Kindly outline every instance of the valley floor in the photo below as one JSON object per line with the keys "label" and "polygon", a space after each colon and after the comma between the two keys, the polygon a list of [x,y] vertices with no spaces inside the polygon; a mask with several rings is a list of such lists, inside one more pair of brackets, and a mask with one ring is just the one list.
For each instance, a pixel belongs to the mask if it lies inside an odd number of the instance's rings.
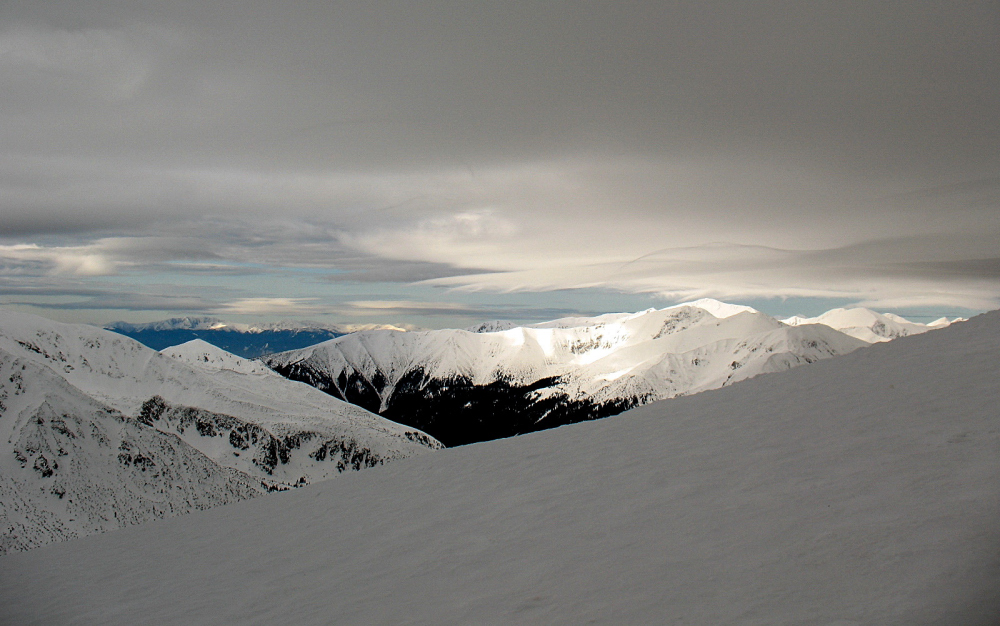
{"label": "valley floor", "polygon": [[451,623],[578,624],[997,624],[1000,616],[1000,314],[994,313],[961,324],[703,394],[656,403],[609,419],[428,454],[301,489],[0,558],[0,622],[12,624],[220,624]]}

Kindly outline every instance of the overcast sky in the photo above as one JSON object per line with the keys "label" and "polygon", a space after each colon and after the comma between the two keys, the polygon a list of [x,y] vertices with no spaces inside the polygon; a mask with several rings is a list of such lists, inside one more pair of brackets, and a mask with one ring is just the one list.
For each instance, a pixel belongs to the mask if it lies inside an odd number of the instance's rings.
{"label": "overcast sky", "polygon": [[74,322],[142,321],[204,313],[235,320],[300,318],[442,327],[498,317],[530,322],[566,314],[634,310],[706,296],[750,304],[776,314],[815,313],[835,305],[858,304],[919,316],[968,314],[1000,305],[1000,2],[860,2],[472,1],[4,0],[0,16],[0,303]]}

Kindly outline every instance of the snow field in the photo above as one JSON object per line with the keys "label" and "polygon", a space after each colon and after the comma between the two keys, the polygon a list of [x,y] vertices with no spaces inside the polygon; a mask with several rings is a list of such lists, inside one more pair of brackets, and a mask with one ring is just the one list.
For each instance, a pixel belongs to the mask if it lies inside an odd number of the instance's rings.
{"label": "snow field", "polygon": [[1000,616],[1000,385],[1000,313],[991,313],[961,324],[706,393],[655,403],[609,419],[448,450],[264,498],[0,558],[0,622],[88,624],[151,621],[161,624],[291,623],[523,624],[994,624]]}

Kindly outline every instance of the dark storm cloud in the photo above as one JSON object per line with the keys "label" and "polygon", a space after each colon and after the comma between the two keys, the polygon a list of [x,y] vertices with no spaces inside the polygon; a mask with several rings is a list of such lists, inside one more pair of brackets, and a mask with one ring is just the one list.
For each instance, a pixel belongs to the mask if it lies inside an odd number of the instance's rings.
{"label": "dark storm cloud", "polygon": [[[185,2],[11,2],[3,13],[23,50],[5,50],[6,62],[22,70],[7,74],[7,104],[30,119],[50,115],[43,133],[22,124],[4,131],[10,148],[36,154],[56,147],[73,151],[193,157],[195,162],[316,167],[424,167],[433,163],[492,163],[586,150],[655,154],[707,151],[790,151],[850,169],[885,172],[977,164],[992,159],[998,131],[990,121],[998,87],[994,71],[999,12],[996,3],[718,3],[583,2],[411,1],[282,4],[268,1],[219,3]],[[49,76],[34,77],[30,68],[49,69]],[[54,115],[71,107],[74,115],[61,119]]]}
{"label": "dark storm cloud", "polygon": [[[245,273],[268,265],[341,271],[324,283],[444,280],[447,285],[507,290],[610,286],[646,291],[707,292],[763,296],[796,293],[874,294],[874,275],[898,298],[940,280],[993,281],[988,260],[1000,255],[979,240],[1000,234],[1000,130],[994,109],[1000,100],[1000,6],[995,2],[711,2],[427,0],[319,2],[234,1],[9,0],[0,6],[0,261],[13,271],[41,276],[100,276],[123,272]],[[968,286],[961,291],[965,302],[1000,298],[1000,289]],[[772,277],[762,285],[744,269],[757,265]],[[790,262],[760,257],[760,249],[785,251]],[[698,251],[693,259],[658,257],[688,248]],[[726,242],[731,253],[719,257],[711,242]],[[883,253],[892,248],[897,270]]]}

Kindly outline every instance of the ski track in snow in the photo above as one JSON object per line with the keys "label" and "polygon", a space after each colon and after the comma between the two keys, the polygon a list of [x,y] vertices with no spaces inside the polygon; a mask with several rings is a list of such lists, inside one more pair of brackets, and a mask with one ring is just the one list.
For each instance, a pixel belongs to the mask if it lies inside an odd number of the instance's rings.
{"label": "ski track in snow", "polygon": [[609,419],[448,450],[272,496],[0,558],[0,620],[6,623],[311,624],[352,623],[461,624],[467,623],[556,624],[996,624],[1000,616],[1000,313],[991,313],[934,333],[909,337],[795,370],[755,378],[723,389],[655,403]]}

